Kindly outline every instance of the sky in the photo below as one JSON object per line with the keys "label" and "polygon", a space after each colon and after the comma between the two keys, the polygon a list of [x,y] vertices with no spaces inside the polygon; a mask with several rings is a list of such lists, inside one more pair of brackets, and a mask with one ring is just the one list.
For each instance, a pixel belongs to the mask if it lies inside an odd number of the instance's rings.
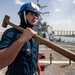
{"label": "sky", "polygon": [[[46,6],[44,5],[48,6],[42,9],[39,10],[42,12],[51,12],[47,14],[42,14],[41,17],[43,18],[42,23],[45,22],[47,22],[48,25],[52,26],[52,29],[55,30],[74,30],[75,32],[75,0],[38,0],[40,5],[42,6]],[[9,25],[7,28],[3,28],[2,25],[3,20],[5,16],[6,15],[10,16],[10,22],[15,23],[13,24],[19,25],[20,21],[18,14],[18,12],[20,8],[24,3],[33,2],[36,4],[37,4],[37,0],[0,0],[0,32],[2,32],[6,30],[6,29],[10,27]]]}

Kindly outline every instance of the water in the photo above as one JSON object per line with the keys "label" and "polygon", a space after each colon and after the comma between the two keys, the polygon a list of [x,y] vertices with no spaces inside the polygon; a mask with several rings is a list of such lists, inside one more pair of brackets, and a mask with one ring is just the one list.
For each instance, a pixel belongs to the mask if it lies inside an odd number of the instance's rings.
{"label": "water", "polygon": [[[70,37],[58,36],[54,36],[54,39],[59,40],[60,38],[61,42],[75,43],[75,37]],[[1,41],[1,37],[0,39]]]}
{"label": "water", "polygon": [[75,75],[75,71],[73,70],[65,73],[68,75]]}
{"label": "water", "polygon": [[75,37],[69,37],[59,36],[55,36],[56,41],[57,40],[61,40],[61,42],[66,42],[71,43],[75,43]]}

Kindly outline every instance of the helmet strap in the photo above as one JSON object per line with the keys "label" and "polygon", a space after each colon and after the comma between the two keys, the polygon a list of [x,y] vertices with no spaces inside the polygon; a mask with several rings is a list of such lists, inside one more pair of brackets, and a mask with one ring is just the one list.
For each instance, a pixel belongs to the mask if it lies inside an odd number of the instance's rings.
{"label": "helmet strap", "polygon": [[26,12],[24,10],[23,14],[24,12],[24,20],[27,25],[26,15]]}

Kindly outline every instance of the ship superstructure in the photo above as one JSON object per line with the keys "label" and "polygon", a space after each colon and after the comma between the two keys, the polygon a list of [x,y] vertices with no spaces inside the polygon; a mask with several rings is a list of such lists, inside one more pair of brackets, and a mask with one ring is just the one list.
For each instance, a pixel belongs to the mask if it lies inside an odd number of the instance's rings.
{"label": "ship superstructure", "polygon": [[[38,20],[36,24],[33,28],[38,34],[39,35],[42,37],[47,39],[48,40],[52,39],[53,31],[52,30],[52,26],[46,24],[48,23],[44,22],[42,23],[43,18],[42,18],[41,14],[45,15],[43,14],[49,14],[49,12],[40,12],[40,17],[39,15]],[[37,5],[38,5],[40,9],[42,9],[48,6],[44,5],[46,6],[41,6],[38,2],[40,1],[37,0]]]}

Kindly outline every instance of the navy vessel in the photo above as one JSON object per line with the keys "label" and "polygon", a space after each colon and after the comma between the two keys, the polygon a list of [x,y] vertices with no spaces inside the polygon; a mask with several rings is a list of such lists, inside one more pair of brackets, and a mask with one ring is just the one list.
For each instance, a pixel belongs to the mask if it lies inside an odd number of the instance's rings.
{"label": "navy vessel", "polygon": [[[49,14],[49,12],[40,12],[40,15],[37,20],[38,20],[36,24],[33,28],[38,34],[40,36],[46,39],[47,40],[52,40],[53,39],[53,35],[52,26],[48,25],[47,26],[47,22],[44,22],[42,23],[43,18],[42,18],[41,14]],[[38,2],[40,1],[37,0],[37,5],[38,5],[40,9],[42,9],[48,6],[44,5],[46,6],[41,6]]]}

